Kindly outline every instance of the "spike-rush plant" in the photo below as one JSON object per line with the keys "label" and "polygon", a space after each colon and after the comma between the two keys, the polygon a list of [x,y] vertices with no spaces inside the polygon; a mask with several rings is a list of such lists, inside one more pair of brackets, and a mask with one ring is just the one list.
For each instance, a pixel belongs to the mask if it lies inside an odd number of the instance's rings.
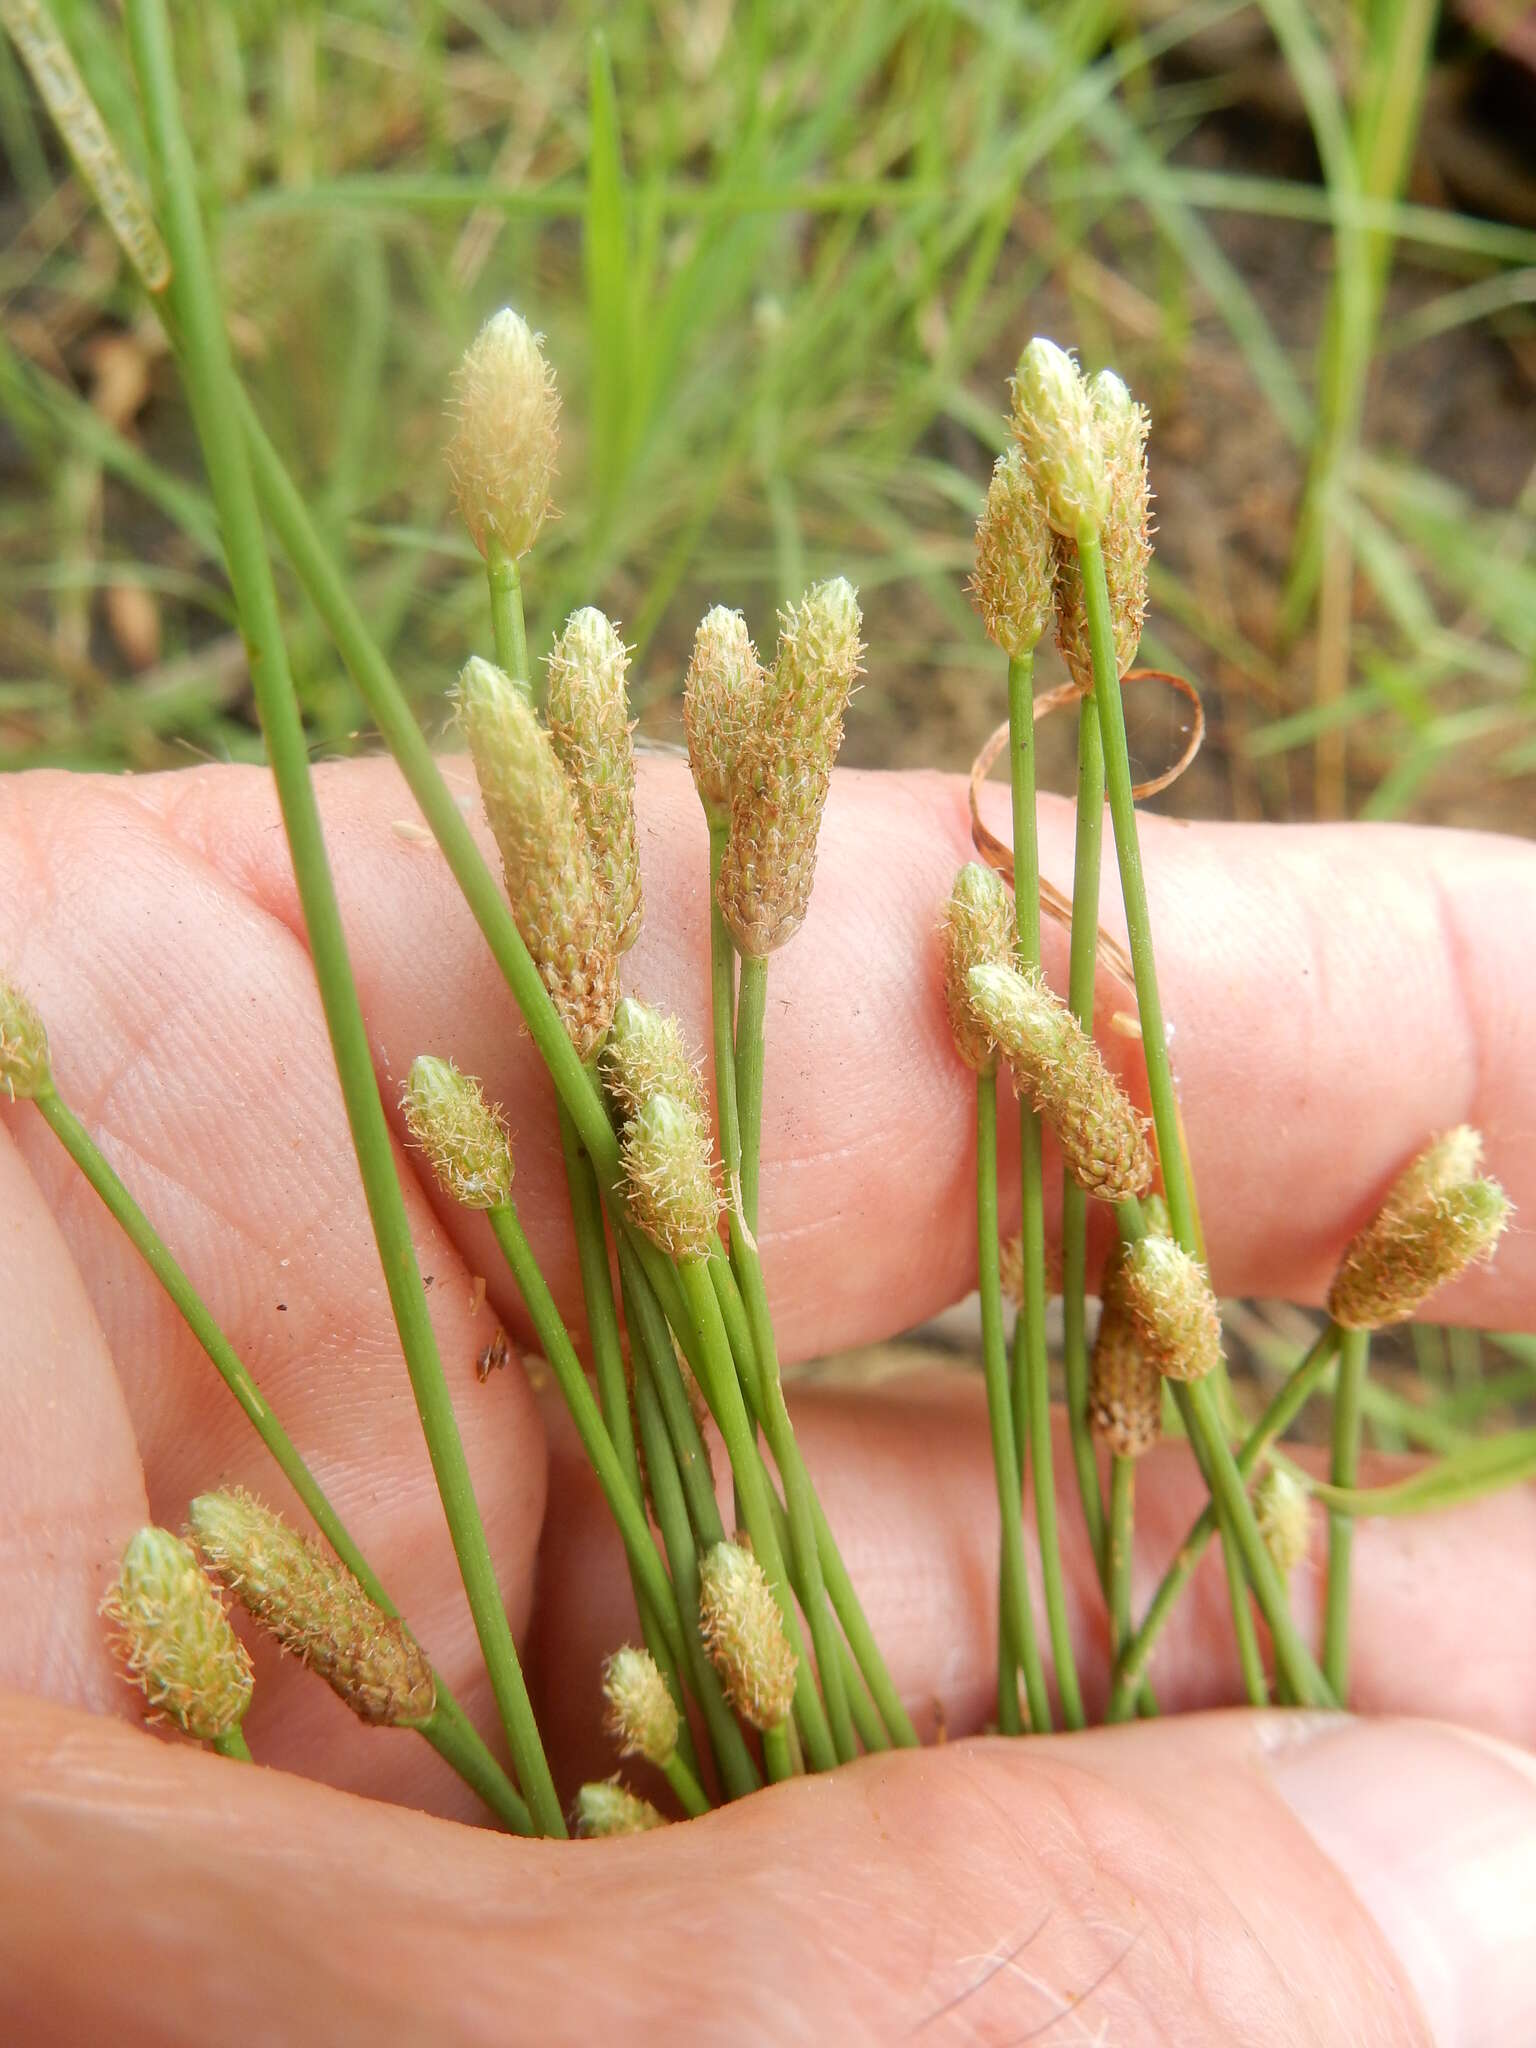
{"label": "spike-rush plant", "polygon": [[[165,327],[186,384],[214,498],[344,1100],[413,1392],[504,1733],[510,1775],[458,1705],[155,1226],[58,1090],[43,1022],[20,990],[0,978],[0,1087],[36,1108],[150,1267],[315,1521],[305,1535],[245,1493],[205,1493],[190,1503],[185,1537],[149,1527],[132,1538],[106,1606],[128,1673],[154,1714],[239,1760],[253,1675],[222,1593],[321,1676],[364,1722],[417,1730],[515,1831],[567,1832],[505,1612],[429,1318],[334,894],[267,552],[270,530],[337,644],[468,902],[546,1067],[557,1098],[591,1354],[579,1357],[516,1214],[513,1154],[501,1113],[438,1047],[414,1060],[403,1101],[408,1127],[447,1195],[485,1214],[622,1539],[643,1643],[612,1655],[600,1678],[618,1754],[645,1762],[683,1814],[916,1738],[807,1472],[786,1403],[758,1246],[767,972],[810,906],[820,824],[863,651],[857,593],[837,577],[784,610],[771,660],[761,660],[741,614],[718,606],[700,623],[684,691],[689,760],[709,829],[713,1086],[675,1019],[622,992],[623,960],[643,921],[625,643],[600,611],[579,609],[553,643],[537,688],[523,620],[522,579],[551,505],[560,404],[539,338],[515,311],[497,312],[469,348],[455,382],[449,464],[461,519],[484,560],[493,658],[465,661],[456,706],[503,874],[498,888],[360,613],[237,382],[198,209],[163,0],[128,0],[126,12],[149,153],[153,206],[141,197],[41,4],[5,15]],[[1115,1657],[1109,1717],[1156,1711],[1146,1673],[1157,1635],[1213,1532],[1221,1539],[1246,1684],[1256,1704],[1271,1697],[1255,1614],[1265,1622],[1279,1697],[1318,1704],[1347,1698],[1350,1532],[1374,1499],[1355,1485],[1369,1331],[1412,1315],[1439,1285],[1495,1248],[1508,1212],[1468,1130],[1442,1135],[1407,1169],[1338,1269],[1327,1327],[1245,1439],[1234,1445],[1220,1383],[1223,1328],[1203,1258],[1159,998],[1120,693],[1141,636],[1148,560],[1147,415],[1110,371],[1085,381],[1071,355],[1038,337],[1023,350],[1013,388],[1012,445],[996,466],[977,534],[974,597],[1007,665],[1013,839],[1010,872],[968,864],[937,915],[956,1052],[975,1075],[982,1352],[1001,1524],[997,1724],[1010,1733],[1084,1724],[1060,1561],[1063,1516],[1081,1513],[1098,1563]],[[1053,625],[1077,689],[1079,777],[1069,979],[1065,999],[1044,978],[1035,809],[1033,650]],[[1167,1421],[1186,1432],[1211,1497],[1143,1615],[1131,1603],[1135,1468]],[[1123,896],[1151,1118],[1137,1110],[1093,1041],[1101,832],[1106,795]],[[1321,1661],[1290,1616],[1286,1576],[1307,1548],[1313,1492],[1329,1512],[1329,1578]],[[1273,1456],[1276,1439],[1333,1376],[1331,1475],[1310,1483]],[[1059,1291],[1076,1503],[1054,1493],[1045,1309]],[[580,1789],[574,1825],[593,1835],[652,1829],[665,1814],[615,1779]],[[1022,1231],[999,1243],[998,1085],[1006,1072],[1020,1103]],[[1085,1233],[1090,1200],[1112,1210],[1116,1231],[1091,1348]],[[1060,1269],[1046,1265],[1043,1134],[1049,1127],[1065,1169]],[[1485,1466],[1449,1459],[1411,1485],[1437,1504],[1490,1481]],[[714,1431],[730,1468],[736,1527],[723,1521],[709,1458]],[[1034,1615],[1023,1534],[1032,1496],[1043,1601]],[[1010,1359],[1004,1297],[1018,1308]]]}

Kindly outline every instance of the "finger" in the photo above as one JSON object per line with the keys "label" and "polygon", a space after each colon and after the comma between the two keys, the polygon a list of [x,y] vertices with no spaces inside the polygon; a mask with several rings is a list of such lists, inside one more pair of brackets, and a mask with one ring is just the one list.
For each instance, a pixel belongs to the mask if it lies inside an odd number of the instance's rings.
{"label": "finger", "polygon": [[1459,2045],[1520,2038],[1536,1989],[1536,1788],[1526,1759],[1435,1724],[1346,1724],[1320,1717],[1206,1717],[1071,1738],[972,1745],[873,1760],[830,1777],[784,1785],[707,1819],[632,1841],[571,1848],[482,1835],[16,1701],[0,1711],[0,2008],[18,2039],[171,2042],[201,2039],[211,2010],[231,2036],[466,2043],[504,2040],[510,2012],[520,2033],[539,2040],[782,2039],[1016,2041],[1046,2033],[1138,2043]]}

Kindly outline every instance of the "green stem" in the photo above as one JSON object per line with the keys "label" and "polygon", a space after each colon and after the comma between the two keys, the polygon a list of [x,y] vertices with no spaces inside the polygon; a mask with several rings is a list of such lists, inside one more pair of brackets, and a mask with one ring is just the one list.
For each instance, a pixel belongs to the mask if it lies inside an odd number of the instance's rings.
{"label": "green stem", "polygon": [[528,687],[530,675],[520,575],[517,563],[493,536],[489,540],[485,560],[491,605],[494,645],[498,664],[511,679]]}
{"label": "green stem", "polygon": [[660,1767],[671,1789],[688,1816],[699,1817],[710,1810],[710,1803],[701,1786],[694,1770],[690,1768],[679,1750],[675,1750]]}
{"label": "green stem", "polygon": [[783,1782],[798,1774],[794,1742],[794,1725],[791,1719],[761,1733],[765,1769],[772,1782]]}
{"label": "green stem", "polygon": [[[1015,1329],[1014,1434],[1023,1468],[1025,1444],[1032,1449],[1034,1498],[1045,1603],[1057,1688],[1064,1720],[1070,1729],[1086,1725],[1070,1632],[1060,1552],[1051,1427],[1049,1367],[1045,1329],[1046,1283],[1041,1121],[1026,1101],[1020,1100],[1020,1129],[1024,1303]],[[1015,907],[1019,956],[1024,969],[1039,968],[1041,957],[1032,656],[1010,658],[1008,673]],[[1036,1720],[1037,1730],[1050,1726],[1048,1717]]]}
{"label": "green stem", "polygon": [[729,820],[709,819],[709,843],[712,1025],[714,1081],[721,1156],[725,1174],[733,1248],[736,1237],[734,1204],[741,1186],[742,1144],[737,1098],[735,1035],[735,978],[736,955],[731,935],[717,901],[718,877],[729,835]]}
{"label": "green stem", "polygon": [[1110,1616],[1112,1658],[1119,1660],[1131,1638],[1132,1580],[1136,1460],[1118,1455],[1112,1458],[1108,1526],[1106,1590]]}
{"label": "green stem", "polygon": [[716,1496],[712,1468],[673,1349],[670,1330],[631,1245],[621,1237],[619,1244],[620,1270],[632,1335],[638,1338],[651,1365],[692,1526],[700,1545],[706,1548],[725,1537]]}
{"label": "green stem", "polygon": [[748,1232],[755,1236],[758,1224],[762,1106],[764,1083],[765,1021],[768,959],[748,956],[741,960],[735,1051],[735,1081],[741,1151],[740,1180],[742,1210]]}
{"label": "green stem", "polygon": [[[1357,1478],[1360,1443],[1362,1395],[1369,1363],[1370,1331],[1350,1329],[1342,1332],[1334,1397],[1330,1481],[1336,1487],[1353,1487]],[[1329,1545],[1322,1669],[1341,1702],[1348,1701],[1350,1586],[1354,1516],[1329,1508]]]}
{"label": "green stem", "polygon": [[[190,1279],[82,1123],[56,1091],[37,1097],[37,1108],[67,1153],[149,1268],[334,1552],[378,1606],[394,1618],[399,1612]],[[419,1730],[516,1833],[532,1833],[529,1811],[437,1672],[438,1714]],[[453,1722],[453,1752],[443,1746],[435,1723]]]}
{"label": "green stem", "polygon": [[219,1755],[246,1762],[252,1762],[252,1756],[241,1726],[237,1724],[218,1736],[212,1738],[209,1746]]}
{"label": "green stem", "polygon": [[1244,1691],[1250,1705],[1261,1708],[1270,1704],[1269,1681],[1264,1665],[1240,1551],[1227,1520],[1219,1517],[1217,1526],[1223,1554],[1229,1608]]}
{"label": "green stem", "polygon": [[433,1332],[348,955],[310,775],[307,742],[295,697],[239,411],[238,388],[198,209],[196,168],[181,120],[165,0],[130,0],[127,21],[160,217],[172,263],[169,297],[180,342],[180,365],[217,510],[236,608],[250,656],[252,684],[281,808],[334,1059],[396,1325],[465,1588],[522,1787],[541,1829],[563,1837],[566,1829],[514,1647]]}

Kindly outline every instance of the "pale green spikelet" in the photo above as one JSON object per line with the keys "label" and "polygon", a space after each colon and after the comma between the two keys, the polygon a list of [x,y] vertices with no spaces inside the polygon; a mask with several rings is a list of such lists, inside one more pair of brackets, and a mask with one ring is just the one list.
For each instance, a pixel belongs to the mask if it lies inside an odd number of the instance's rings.
{"label": "pale green spikelet", "polygon": [[862,669],[862,614],[855,589],[845,577],[835,577],[811,587],[798,602],[782,611],[774,670],[767,684],[764,722],[786,733],[809,734],[820,728],[834,734],[830,751],[836,752],[849,699]]}
{"label": "pale green spikelet", "polygon": [[1036,336],[1023,348],[1012,383],[1011,430],[1053,530],[1073,541],[1084,526],[1101,529],[1109,508],[1110,484],[1098,425],[1088,388],[1072,356],[1045,337]]}
{"label": "pale green spikelet", "polygon": [[744,746],[762,723],[767,679],[741,613],[716,605],[698,626],[684,688],[684,717],[690,763],[695,784],[711,823],[729,819],[731,787]]}
{"label": "pale green spikelet", "polygon": [[53,1092],[53,1082],[46,1029],[37,1010],[12,982],[0,975],[0,1090],[12,1100],[31,1100]]}
{"label": "pale green spikelet", "polygon": [[1284,1467],[1270,1466],[1254,1488],[1253,1503],[1258,1531],[1278,1571],[1285,1578],[1309,1556],[1311,1545],[1312,1503],[1306,1488]]}
{"label": "pale green spikelet", "polygon": [[488,1103],[478,1081],[461,1073],[452,1061],[423,1054],[414,1061],[402,1096],[402,1108],[410,1133],[427,1158],[446,1194],[464,1207],[488,1210],[506,1206],[511,1201],[514,1167],[506,1127],[499,1108]]}
{"label": "pale green spikelet", "polygon": [[635,813],[635,766],[626,682],[629,653],[614,626],[601,611],[587,606],[572,614],[549,652],[546,709],[551,737],[575,796],[598,875],[607,893],[614,950],[620,954],[632,945],[642,925],[642,896]]}
{"label": "pale green spikelet", "polygon": [[1344,1328],[1372,1329],[1410,1319],[1431,1295],[1474,1263],[1490,1261],[1513,1211],[1499,1183],[1475,1176],[1482,1152],[1482,1138],[1468,1127],[1460,1125],[1429,1146],[1397,1180],[1377,1216],[1350,1242],[1327,1296],[1329,1314]]}
{"label": "pale green spikelet", "polygon": [[1221,1359],[1221,1330],[1218,1304],[1201,1264],[1171,1238],[1150,1235],[1125,1248],[1121,1270],[1126,1308],[1150,1362],[1165,1378],[1190,1382],[1208,1374]]}
{"label": "pale green spikelet", "polygon": [[524,691],[497,666],[474,656],[460,674],[457,696],[458,714],[467,739],[488,821],[502,858],[505,884],[515,921],[567,1031],[584,1061],[598,1049],[609,1028],[618,991],[617,957],[607,894],[597,870],[576,801],[549,734],[540,724]]}
{"label": "pale green spikelet", "polygon": [[665,1095],[654,1095],[644,1102],[629,1123],[623,1138],[621,1157],[631,1210],[639,1227],[668,1255],[678,1260],[705,1259],[716,1245],[720,1204],[707,1136],[696,1114],[685,1104]]}
{"label": "pale green spikelet", "polygon": [[741,1544],[722,1541],[708,1550],[700,1564],[700,1625],[704,1642],[720,1673],[724,1690],[736,1712],[759,1731],[779,1727],[792,1709],[798,1662],[786,1635],[778,1603],[757,1559]]}
{"label": "pale green spikelet", "polygon": [[997,459],[989,485],[985,506],[976,528],[975,567],[968,586],[991,640],[1012,660],[1029,655],[1047,630],[1054,612],[1055,541],[1043,504],[1035,489],[1020,450],[1015,445]]}
{"label": "pale green spikelet", "polygon": [[436,1707],[436,1683],[430,1664],[401,1621],[380,1609],[353,1575],[314,1538],[305,1537],[242,1489],[197,1496],[189,1508],[190,1536],[207,1568],[281,1645],[317,1673],[362,1720],[373,1725],[418,1726],[430,1719]]}
{"label": "pale green spikelet", "polygon": [[1101,1288],[1101,1312],[1090,1362],[1088,1390],[1088,1414],[1091,1430],[1118,1457],[1139,1458],[1155,1445],[1161,1433],[1161,1377],[1143,1345],[1127,1305],[1123,1281],[1123,1250],[1118,1245],[1106,1266]]}
{"label": "pale green spikelet", "polygon": [[602,1078],[623,1119],[628,1122],[653,1095],[669,1096],[694,1113],[706,1138],[711,1124],[702,1072],[685,1043],[680,1023],[674,1015],[627,996],[620,999],[601,1058]]}
{"label": "pale green spikelet", "polygon": [[941,915],[940,934],[944,958],[945,999],[956,1049],[965,1063],[982,1076],[996,1071],[997,1047],[989,1031],[978,1020],[969,998],[967,978],[974,966],[1011,964],[1015,958],[1015,937],[1012,898],[999,877],[988,867],[972,861],[960,869]]}
{"label": "pale green spikelet", "polygon": [[169,1531],[148,1525],[131,1538],[122,1557],[118,1578],[102,1603],[102,1612],[115,1626],[114,1642],[130,1679],[142,1689],[153,1717],[169,1719],[198,1740],[213,1741],[239,1726],[249,1706],[254,1682],[250,1658],[233,1631],[220,1597],[188,1545]]}
{"label": "pale green spikelet", "polygon": [[574,1831],[580,1838],[595,1838],[641,1834],[667,1824],[665,1818],[652,1803],[628,1791],[615,1776],[609,1780],[584,1783],[578,1791],[573,1812]]}
{"label": "pale green spikelet", "polygon": [[658,1767],[666,1764],[676,1751],[680,1723],[679,1710],[657,1664],[647,1651],[626,1645],[607,1659],[603,1675],[603,1691],[607,1707],[606,1724],[610,1735],[617,1741],[621,1755],[639,1755]]}
{"label": "pale green spikelet", "polygon": [[[1088,387],[1094,415],[1100,430],[1109,480],[1108,506],[1099,532],[1115,647],[1117,677],[1123,677],[1135,660],[1145,622],[1151,553],[1150,496],[1145,449],[1151,420],[1115,373],[1104,370],[1091,379]],[[1079,560],[1074,544],[1057,540],[1057,641],[1075,683],[1086,693],[1093,685],[1092,658]]]}
{"label": "pale green spikelet", "polygon": [[492,316],[469,346],[454,376],[452,404],[456,427],[446,454],[460,514],[479,552],[486,556],[493,540],[514,560],[530,550],[548,514],[558,446],[559,400],[552,371],[541,349],[541,339],[516,312],[506,307]]}
{"label": "pale green spikelet", "polygon": [[1111,1202],[1141,1194],[1150,1186],[1154,1169],[1147,1125],[1109,1071],[1097,1047],[1036,968],[1023,973],[1010,966],[993,964],[974,967],[966,978],[967,994],[978,1025],[992,1037],[1020,1088],[1056,1135],[1067,1168],[1088,1194]]}

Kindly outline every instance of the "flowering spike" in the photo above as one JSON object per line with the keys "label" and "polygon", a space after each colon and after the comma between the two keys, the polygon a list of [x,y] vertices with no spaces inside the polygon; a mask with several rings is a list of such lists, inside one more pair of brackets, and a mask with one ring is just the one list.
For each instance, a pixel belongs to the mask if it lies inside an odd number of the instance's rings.
{"label": "flowering spike", "polygon": [[1015,446],[999,457],[994,467],[984,508],[976,529],[975,569],[968,586],[991,639],[1011,659],[1030,654],[1050,624],[1054,610],[1055,550],[1052,530],[1019,449]]}
{"label": "flowering spike", "polygon": [[679,1710],[655,1661],[647,1651],[625,1646],[608,1658],[604,1668],[603,1691],[607,1706],[607,1728],[619,1745],[621,1755],[639,1755],[660,1768],[676,1751],[680,1723]]}
{"label": "flowering spike", "polygon": [[1150,1235],[1125,1248],[1122,1267],[1125,1307],[1149,1360],[1163,1377],[1190,1382],[1208,1374],[1221,1359],[1221,1331],[1218,1305],[1201,1264],[1171,1238]]}
{"label": "flowering spike", "polygon": [[731,788],[743,748],[762,720],[766,684],[762,666],[741,613],[716,605],[698,626],[684,689],[684,714],[690,763],[696,787],[711,822],[724,822],[730,815]]}
{"label": "flowering spike", "polygon": [[1306,1559],[1311,1549],[1311,1499],[1305,1487],[1286,1469],[1271,1465],[1254,1490],[1253,1503],[1258,1530],[1278,1571],[1284,1578]]}
{"label": "flowering spike", "polygon": [[1087,1411],[1092,1430],[1117,1457],[1139,1458],[1157,1442],[1161,1433],[1161,1378],[1145,1349],[1126,1303],[1122,1272],[1123,1257],[1118,1250],[1107,1265],[1102,1285],[1101,1312],[1090,1364]]}
{"label": "flowering spike", "polygon": [[452,1061],[422,1054],[414,1061],[402,1097],[402,1107],[411,1135],[428,1159],[443,1190],[464,1207],[490,1210],[510,1203],[514,1169],[506,1128],[499,1108],[488,1104],[478,1081],[461,1073]]}
{"label": "flowering spike", "polygon": [[1016,954],[1012,901],[1000,878],[989,867],[973,862],[961,867],[941,916],[940,931],[945,963],[945,996],[954,1041],[961,1058],[980,1075],[992,1074],[997,1065],[997,1047],[989,1031],[978,1020],[969,998],[966,978],[974,967],[985,965],[1011,966]]}
{"label": "flowering spike", "polygon": [[[1150,498],[1145,449],[1151,420],[1115,373],[1103,369],[1089,383],[1090,402],[1101,434],[1109,482],[1108,506],[1099,532],[1115,645],[1117,677],[1123,677],[1135,659],[1145,622],[1150,557]],[[1075,546],[1061,540],[1057,549],[1057,639],[1075,683],[1086,693],[1093,685],[1092,659],[1080,566]]]}
{"label": "flowering spike", "polygon": [[452,410],[457,424],[446,454],[461,517],[481,554],[488,555],[493,540],[514,560],[530,550],[547,515],[558,446],[559,397],[539,336],[509,307],[491,316],[467,350],[454,376]]}
{"label": "flowering spike", "polygon": [[654,1095],[642,1104],[625,1131],[621,1155],[631,1207],[638,1226],[670,1257],[682,1260],[706,1258],[716,1246],[720,1200],[712,1171],[708,1137],[697,1116],[688,1106],[667,1095]]}
{"label": "flowering spike", "polygon": [[122,1557],[118,1578],[102,1603],[102,1611],[116,1627],[115,1641],[129,1676],[143,1691],[154,1718],[168,1718],[198,1740],[212,1741],[241,1724],[254,1689],[250,1658],[233,1631],[218,1594],[185,1541],[163,1529],[147,1525],[131,1538]]}
{"label": "flowering spike", "polygon": [[780,1726],[792,1708],[797,1675],[797,1658],[785,1634],[782,1617],[767,1578],[750,1550],[737,1543],[719,1542],[707,1552],[700,1566],[700,1625],[706,1647],[719,1670],[727,1697],[738,1714],[756,1729],[767,1730]]}
{"label": "flowering spike", "polygon": [[1065,539],[1075,540],[1082,527],[1101,528],[1109,509],[1109,479],[1090,393],[1072,356],[1046,338],[1037,336],[1024,347],[1012,383],[1012,432],[1053,529]]}
{"label": "flowering spike", "polygon": [[548,656],[547,716],[551,737],[574,793],[600,879],[607,893],[615,953],[627,950],[638,936],[643,912],[635,812],[635,770],[626,685],[629,652],[603,612],[587,606],[573,613]]}
{"label": "flowering spike", "polygon": [[590,1838],[638,1834],[666,1825],[665,1818],[653,1804],[629,1791],[615,1778],[583,1784],[578,1791],[574,1811],[575,1831],[579,1837]]}
{"label": "flowering spike", "polygon": [[654,1094],[672,1097],[695,1115],[702,1131],[708,1133],[710,1121],[702,1074],[686,1045],[678,1018],[631,997],[622,997],[616,1008],[610,1034],[601,1056],[602,1074],[608,1090],[627,1122]]}
{"label": "flowering spike", "polygon": [[1461,1125],[1435,1142],[1398,1178],[1379,1213],[1348,1246],[1327,1296],[1330,1315],[1343,1327],[1370,1329],[1406,1320],[1438,1289],[1474,1263],[1491,1259],[1513,1210],[1497,1181],[1475,1177],[1483,1148],[1479,1134]]}
{"label": "flowering spike", "polygon": [[35,1007],[10,980],[0,977],[0,1090],[12,1100],[29,1100],[53,1092],[53,1083],[46,1030]]}

